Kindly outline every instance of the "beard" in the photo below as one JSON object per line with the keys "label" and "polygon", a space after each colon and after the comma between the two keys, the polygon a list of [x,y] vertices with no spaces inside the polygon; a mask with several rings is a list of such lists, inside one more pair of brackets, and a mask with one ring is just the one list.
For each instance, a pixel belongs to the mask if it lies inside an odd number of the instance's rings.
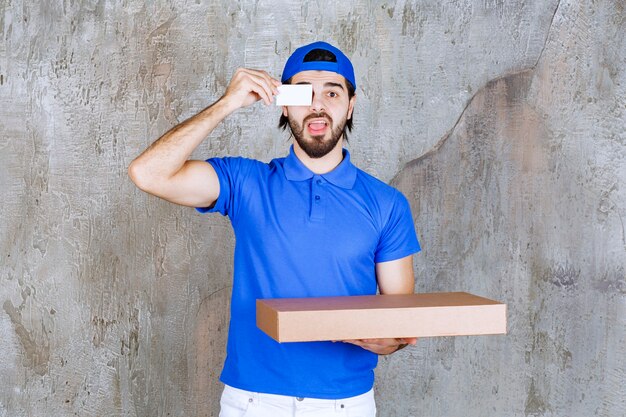
{"label": "beard", "polygon": [[[333,128],[333,119],[324,112],[319,113],[314,113],[304,118],[302,125],[290,117],[288,119],[290,128],[293,136],[300,147],[310,158],[317,159],[324,157],[336,147],[343,134],[346,123],[346,117],[342,120]],[[305,128],[309,120],[324,117],[330,130],[330,138],[327,140],[324,139],[326,134],[322,135],[311,135],[310,138],[305,138]]]}

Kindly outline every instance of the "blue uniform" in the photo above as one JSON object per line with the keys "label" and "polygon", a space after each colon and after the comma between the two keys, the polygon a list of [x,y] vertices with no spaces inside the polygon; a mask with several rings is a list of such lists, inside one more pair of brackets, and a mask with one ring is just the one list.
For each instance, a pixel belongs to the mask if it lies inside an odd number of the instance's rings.
{"label": "blue uniform", "polygon": [[269,164],[243,158],[216,158],[208,160],[217,173],[220,184],[220,196],[212,208],[198,208],[202,212],[218,212],[230,218],[235,235],[234,275],[227,357],[221,376],[222,382],[242,390],[299,397],[337,399],[363,394],[372,388],[377,355],[351,344],[327,342],[289,343],[279,344],[256,328],[255,303],[258,298],[309,297],[377,294],[375,264],[403,258],[420,250],[407,200],[400,192],[355,167],[350,161],[349,151],[344,150],[344,159],[332,172],[316,175],[300,162],[292,149],[287,157],[272,160]]}

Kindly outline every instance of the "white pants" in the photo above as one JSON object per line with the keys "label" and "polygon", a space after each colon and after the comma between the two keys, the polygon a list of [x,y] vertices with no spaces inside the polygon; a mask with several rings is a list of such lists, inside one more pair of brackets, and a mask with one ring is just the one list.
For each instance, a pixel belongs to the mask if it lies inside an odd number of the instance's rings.
{"label": "white pants", "polygon": [[373,390],[358,396],[337,400],[331,400],[308,398],[300,398],[278,395],[249,392],[226,385],[222,395],[220,403],[221,409],[219,417],[298,417],[302,416],[315,417],[376,417],[376,409]]}

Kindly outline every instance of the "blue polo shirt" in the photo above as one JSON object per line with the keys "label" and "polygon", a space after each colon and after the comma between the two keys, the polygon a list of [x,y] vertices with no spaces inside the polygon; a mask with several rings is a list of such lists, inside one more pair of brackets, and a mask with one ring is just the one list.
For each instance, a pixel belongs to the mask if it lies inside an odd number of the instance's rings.
{"label": "blue polo shirt", "polygon": [[270,164],[238,157],[208,159],[219,177],[220,195],[213,208],[198,208],[202,212],[218,212],[230,218],[235,234],[234,275],[227,355],[221,378],[224,383],[243,390],[301,397],[335,399],[359,395],[368,391],[373,386],[377,355],[354,345],[338,342],[278,343],[256,328],[255,302],[261,298],[310,297],[377,294],[375,264],[405,257],[420,250],[407,200],[400,192],[355,167],[350,161],[350,153],[345,149],[343,161],[333,171],[321,175],[315,174],[302,164],[291,147],[288,157],[271,160]]}

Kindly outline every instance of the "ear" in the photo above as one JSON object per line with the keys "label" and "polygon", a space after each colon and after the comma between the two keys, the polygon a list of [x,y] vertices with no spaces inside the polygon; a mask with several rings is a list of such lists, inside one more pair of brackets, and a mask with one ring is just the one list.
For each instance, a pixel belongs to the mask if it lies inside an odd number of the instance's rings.
{"label": "ear", "polygon": [[287,106],[282,106],[282,112],[283,116],[288,117],[288,113]]}
{"label": "ear", "polygon": [[349,105],[347,117],[348,120],[352,118],[352,115],[354,107],[356,100],[356,94],[354,94],[352,98],[349,101]]}

